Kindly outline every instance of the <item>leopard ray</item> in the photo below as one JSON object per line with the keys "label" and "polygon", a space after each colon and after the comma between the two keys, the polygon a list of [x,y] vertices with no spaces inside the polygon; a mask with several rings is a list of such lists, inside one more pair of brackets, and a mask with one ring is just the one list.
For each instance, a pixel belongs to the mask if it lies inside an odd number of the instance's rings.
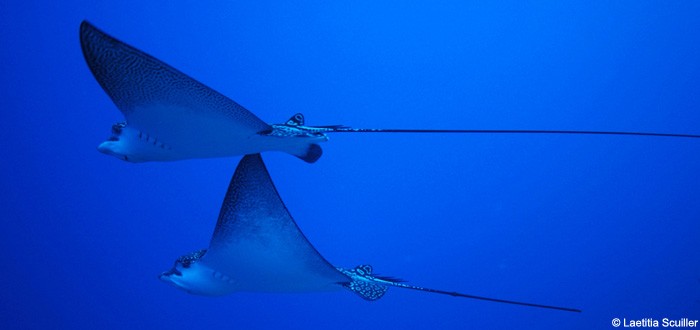
{"label": "leopard ray", "polygon": [[700,138],[700,135],[668,133],[598,131],[586,130],[523,130],[501,129],[408,129],[386,128],[355,128],[339,125],[317,126],[304,126],[304,116],[298,113],[282,124],[268,124],[234,101],[154,57],[107,34],[84,20],[80,26],[80,42],[87,65],[98,82],[126,119],[112,126],[112,136],[98,147],[99,151],[130,162],[169,161],[197,158],[223,157],[257,153],[268,151],[283,151],[312,164],[322,156],[322,150],[319,144],[328,140],[327,133],[454,133],[499,134],[573,134]]}
{"label": "leopard ray", "polygon": [[371,265],[361,265],[351,269],[335,267],[322,256],[304,235],[290,214],[279,195],[260,155],[254,154],[243,157],[235,171],[224,199],[209,247],[179,257],[170,270],[161,274],[160,279],[192,294],[218,296],[244,291],[249,292],[303,292],[330,291],[345,288],[372,302],[382,297],[390,287],[404,288],[426,292],[512,304],[574,312],[581,312],[577,309],[491,298],[414,286],[397,279],[373,274]]}
{"label": "leopard ray", "polygon": [[157,161],[170,161],[183,159],[233,156],[275,150],[290,153],[308,162],[315,162],[323,153],[317,143],[326,141],[327,137],[322,133],[296,129],[294,125],[268,125],[241,105],[159,60],[103,32],[88,22],[84,20],[80,27],[80,40],[83,53],[89,68],[98,82],[127,120],[112,125],[112,136],[98,147],[98,151],[132,162]]}

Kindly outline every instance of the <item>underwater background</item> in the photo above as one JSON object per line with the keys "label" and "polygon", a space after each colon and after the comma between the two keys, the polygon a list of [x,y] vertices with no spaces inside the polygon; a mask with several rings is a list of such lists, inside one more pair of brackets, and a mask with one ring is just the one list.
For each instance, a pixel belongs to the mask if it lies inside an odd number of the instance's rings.
{"label": "underwater background", "polygon": [[2,166],[0,320],[3,329],[468,329],[609,329],[613,318],[700,319],[700,139],[609,136],[332,134],[320,161],[310,165],[281,152],[262,155],[284,201],[306,236],[331,263],[345,268],[368,262],[378,273],[408,280],[410,284],[484,296],[583,309],[581,314],[479,301],[393,288],[380,301],[368,302],[347,291],[301,294],[240,293],[218,298],[192,296],[157,280],[178,256],[207,246],[227,187],[239,157],[159,163],[132,164],[98,153],[95,147],[110,135],[110,126],[124,118],[90,74],[79,47],[78,26],[84,18],[114,36],[158,58],[240,103],[268,123],[281,123],[298,111],[305,114],[308,126],[337,124],[375,128],[551,129],[639,131],[700,134],[700,2],[694,1],[442,1],[331,2],[321,1],[12,1],[0,3],[0,53]]}

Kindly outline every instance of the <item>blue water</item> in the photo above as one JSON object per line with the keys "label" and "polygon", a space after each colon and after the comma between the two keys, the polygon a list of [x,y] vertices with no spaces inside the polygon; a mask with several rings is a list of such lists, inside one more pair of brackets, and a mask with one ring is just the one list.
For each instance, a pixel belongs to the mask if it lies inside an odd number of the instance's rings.
{"label": "blue water", "polygon": [[296,112],[304,112],[309,125],[343,124],[358,127],[623,130],[700,134],[700,3],[695,1],[549,2],[377,2],[373,1],[246,4],[242,2],[144,1],[16,1],[0,4],[0,51],[2,171],[0,299],[0,323],[3,329],[511,329],[609,329],[613,318],[700,318],[700,139],[591,136],[439,135],[332,135],[319,162],[309,165],[283,153],[263,155],[283,199],[308,238],[327,259],[343,268],[369,262],[379,273],[407,279],[413,284],[492,297],[580,308],[580,314],[492,303],[397,289],[370,304],[348,292],[297,295],[241,293],[219,298],[191,296],[156,279],[178,256],[207,246],[228,183],[239,158],[131,164],[95,151],[122,117],[85,66],[78,40],[78,25],[83,19],[168,63],[239,102],[267,122],[282,122]]}

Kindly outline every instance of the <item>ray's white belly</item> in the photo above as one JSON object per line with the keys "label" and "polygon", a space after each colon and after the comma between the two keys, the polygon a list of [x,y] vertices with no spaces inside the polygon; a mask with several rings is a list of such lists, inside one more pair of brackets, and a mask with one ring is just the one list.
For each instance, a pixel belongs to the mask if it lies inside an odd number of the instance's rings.
{"label": "ray's white belly", "polygon": [[204,158],[225,157],[257,153],[265,151],[281,151],[294,154],[306,149],[310,143],[319,142],[302,137],[282,137],[261,135],[257,129],[249,127],[230,118],[214,115],[203,115],[195,111],[173,107],[150,106],[146,109],[138,109],[127,119],[127,125],[123,128],[118,141],[106,141],[99,147],[101,151],[132,162],[157,161],[169,161],[196,158]]}

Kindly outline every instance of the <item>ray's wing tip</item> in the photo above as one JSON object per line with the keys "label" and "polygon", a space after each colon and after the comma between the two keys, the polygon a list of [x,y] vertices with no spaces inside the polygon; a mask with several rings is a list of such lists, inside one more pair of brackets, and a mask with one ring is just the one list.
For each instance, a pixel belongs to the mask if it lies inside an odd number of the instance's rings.
{"label": "ray's wing tip", "polygon": [[91,23],[87,20],[83,19],[80,24],[79,29],[81,40],[89,33],[96,30],[98,29]]}
{"label": "ray's wing tip", "polygon": [[98,28],[86,19],[81,21],[79,28],[79,32],[81,43],[84,46],[92,40],[90,39],[99,40],[109,40],[114,38]]}
{"label": "ray's wing tip", "polygon": [[79,27],[79,35],[81,47],[83,51],[84,55],[88,55],[85,53],[90,42],[91,35],[93,35],[101,31],[92,24],[87,20],[82,20]]}

